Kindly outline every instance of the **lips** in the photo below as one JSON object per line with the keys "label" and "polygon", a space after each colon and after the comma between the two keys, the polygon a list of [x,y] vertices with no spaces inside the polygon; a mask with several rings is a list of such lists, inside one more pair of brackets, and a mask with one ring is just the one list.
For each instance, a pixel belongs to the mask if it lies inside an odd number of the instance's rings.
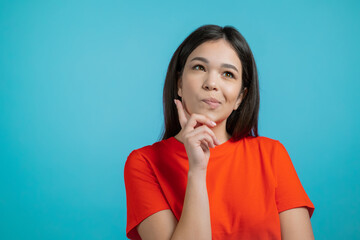
{"label": "lips", "polygon": [[210,106],[210,108],[214,109],[216,108],[221,104],[220,101],[216,100],[218,99],[212,98],[209,98],[201,100],[204,102],[209,106]]}

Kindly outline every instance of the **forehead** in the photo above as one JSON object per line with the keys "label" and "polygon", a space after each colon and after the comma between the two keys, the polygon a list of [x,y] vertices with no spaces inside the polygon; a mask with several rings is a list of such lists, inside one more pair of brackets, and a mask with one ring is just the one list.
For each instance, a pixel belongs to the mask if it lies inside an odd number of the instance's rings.
{"label": "forehead", "polygon": [[201,44],[196,48],[193,51],[189,56],[186,62],[190,62],[194,57],[203,57],[207,59],[210,63],[211,64],[217,65],[221,65],[222,63],[226,63],[235,65],[238,69],[241,69],[241,62],[236,52],[233,48],[230,43],[229,43],[224,39],[221,39],[213,41],[208,41]]}

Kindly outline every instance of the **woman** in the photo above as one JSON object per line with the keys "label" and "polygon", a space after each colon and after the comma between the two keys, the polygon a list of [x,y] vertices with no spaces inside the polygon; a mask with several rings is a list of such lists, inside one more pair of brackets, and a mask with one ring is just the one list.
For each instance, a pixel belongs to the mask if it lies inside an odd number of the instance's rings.
{"label": "woman", "polygon": [[257,71],[252,53],[245,39],[237,30],[229,26],[223,28],[216,25],[204,25],[190,34],[178,48],[171,59],[166,77],[163,98],[165,122],[165,130],[162,140],[151,145],[132,151],[126,162],[124,173],[127,198],[127,236],[131,239],[227,239],[314,239],[310,219],[315,208],[303,188],[285,148],[278,140],[258,136],[259,88]]}

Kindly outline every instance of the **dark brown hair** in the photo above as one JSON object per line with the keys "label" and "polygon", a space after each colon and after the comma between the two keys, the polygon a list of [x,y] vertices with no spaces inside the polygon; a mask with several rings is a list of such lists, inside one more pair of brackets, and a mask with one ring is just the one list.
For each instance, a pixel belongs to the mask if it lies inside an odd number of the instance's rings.
{"label": "dark brown hair", "polygon": [[175,136],[181,129],[178,117],[177,109],[173,99],[182,99],[177,93],[178,79],[182,75],[185,64],[188,57],[194,49],[204,42],[224,39],[229,42],[238,55],[242,65],[242,88],[240,92],[244,92],[242,101],[239,107],[231,113],[227,120],[226,131],[236,140],[249,136],[258,136],[258,118],[260,97],[259,92],[259,86],[257,70],[254,58],[251,50],[245,39],[234,27],[230,26],[221,27],[216,25],[203,25],[194,31],[182,42],[173,55],[168,67],[163,92],[163,106],[165,126],[161,135],[162,140]]}

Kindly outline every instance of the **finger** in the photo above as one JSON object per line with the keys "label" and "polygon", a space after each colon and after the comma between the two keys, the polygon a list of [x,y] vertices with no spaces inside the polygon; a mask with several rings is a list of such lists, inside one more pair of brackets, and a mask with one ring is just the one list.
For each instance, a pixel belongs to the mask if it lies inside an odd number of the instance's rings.
{"label": "finger", "polygon": [[188,111],[186,107],[184,102],[180,101],[182,105],[185,115],[188,121],[189,118],[190,120],[191,115]]}
{"label": "finger", "polygon": [[187,109],[184,102],[180,100],[176,99],[176,100],[179,104],[180,107],[181,105],[181,111],[183,112],[186,119],[187,120],[189,120],[190,116],[191,118],[190,114]]}
{"label": "finger", "polygon": [[[193,115],[195,115],[192,117],[196,117],[199,121],[193,122],[191,127],[194,128],[202,124],[203,124],[207,124],[209,127],[213,127],[216,126],[216,123],[212,121],[203,115],[198,114],[192,114],[190,117],[190,115],[186,109],[186,108],[182,102],[183,101],[177,100],[179,99],[174,99],[178,112],[179,120],[182,127],[183,129],[191,117]],[[200,123],[202,123],[201,124],[197,124]]]}
{"label": "finger", "polygon": [[220,143],[216,137],[213,131],[206,126],[207,125],[201,125],[203,126],[199,127],[188,133],[187,137],[190,138],[194,137],[195,136],[209,136],[208,140],[209,139],[211,139],[211,142],[214,146],[215,148],[215,145],[220,145]]}
{"label": "finger", "polygon": [[210,137],[208,138],[206,138],[205,141],[208,147],[211,148],[215,148],[215,144],[212,138]]}
{"label": "finger", "polygon": [[[203,147],[204,146],[208,147],[206,148],[215,147],[213,140],[211,136],[205,133],[199,132],[201,133],[193,134],[188,134],[187,137],[187,141],[190,145]],[[205,150],[204,147],[203,150]]]}
{"label": "finger", "polygon": [[174,99],[174,101],[176,105],[178,113],[179,121],[182,128],[186,127],[185,126],[188,121],[188,119],[185,114],[182,104],[178,99]]}
{"label": "finger", "polygon": [[212,148],[216,147],[215,146],[212,138],[208,135],[202,135],[198,136],[200,139],[201,144],[205,145],[208,148],[206,149]]}
{"label": "finger", "polygon": [[207,142],[202,141],[200,147],[201,145],[202,150],[205,152],[209,150],[209,146],[208,146]]}
{"label": "finger", "polygon": [[207,117],[203,115],[199,114],[192,114],[186,125],[186,129],[187,127],[189,131],[198,127],[200,122],[200,125],[205,125],[212,128],[212,127],[216,126],[216,123],[212,121]]}

